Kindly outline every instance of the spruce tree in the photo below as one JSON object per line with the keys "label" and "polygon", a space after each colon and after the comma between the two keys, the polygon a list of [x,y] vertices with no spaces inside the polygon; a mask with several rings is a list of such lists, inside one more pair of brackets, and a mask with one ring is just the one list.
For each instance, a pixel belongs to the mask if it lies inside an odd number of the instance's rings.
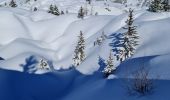
{"label": "spruce tree", "polygon": [[149,7],[149,11],[154,12],[159,12],[163,10],[163,5],[161,1],[162,0],[153,0],[150,5]]}
{"label": "spruce tree", "polygon": [[170,11],[170,5],[168,4],[168,0],[164,0],[162,3],[163,6],[163,10],[166,11]]}
{"label": "spruce tree", "polygon": [[57,6],[56,5],[52,5],[52,3],[49,8],[48,14],[49,13],[59,16],[60,14],[60,13]]}
{"label": "spruce tree", "polygon": [[57,6],[55,4],[54,9],[54,13],[52,14],[59,16],[60,14],[60,13]]}
{"label": "spruce tree", "polygon": [[109,45],[113,47],[113,51],[115,52],[115,55],[118,61],[119,60],[121,62],[125,60],[133,55],[136,49],[137,44],[138,46],[138,41],[139,37],[137,32],[136,29],[137,27],[133,25],[134,21],[133,16],[133,10],[131,9],[129,9],[129,14],[128,18],[126,22],[126,26],[128,27],[124,27],[125,31],[126,29],[127,31],[128,32],[117,34],[112,35],[114,36],[114,38],[111,44]]}
{"label": "spruce tree", "polygon": [[13,0],[11,0],[9,4],[9,6],[14,8],[18,6],[17,5],[15,1]]}
{"label": "spruce tree", "polygon": [[108,77],[111,73],[112,75],[113,71],[117,70],[116,69],[114,66],[114,62],[113,59],[114,61],[112,51],[111,49],[108,60],[107,61],[106,66],[103,71],[103,72],[105,76],[106,77]]}
{"label": "spruce tree", "polygon": [[48,14],[49,13],[53,13],[54,12],[54,8],[52,4],[51,4],[49,8]]}
{"label": "spruce tree", "polygon": [[83,19],[85,14],[83,7],[81,6],[79,11],[78,14],[78,18],[79,18]]}
{"label": "spruce tree", "polygon": [[80,35],[78,37],[78,42],[76,48],[74,52],[74,59],[73,57],[74,62],[74,66],[78,66],[79,65],[84,61],[86,56],[85,55],[85,41],[82,31],[80,31]]}

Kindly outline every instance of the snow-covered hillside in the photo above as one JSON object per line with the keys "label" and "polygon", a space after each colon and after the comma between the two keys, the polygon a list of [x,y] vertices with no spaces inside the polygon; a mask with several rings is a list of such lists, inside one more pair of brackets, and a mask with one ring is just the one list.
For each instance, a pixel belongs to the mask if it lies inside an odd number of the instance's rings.
{"label": "snow-covered hillside", "polygon": [[[0,99],[5,100],[57,100],[94,100],[94,98],[98,100],[108,100],[116,98],[118,100],[161,100],[161,98],[166,97],[164,100],[169,100],[168,92],[170,87],[164,87],[169,84],[170,76],[170,61],[169,63],[170,55],[170,44],[169,46],[170,38],[170,12],[162,12],[158,13],[148,12],[145,7],[140,6],[136,6],[137,3],[131,4],[133,0],[129,0],[125,8],[125,5],[111,2],[98,1],[94,2],[90,5],[83,0],[38,0],[35,2],[31,1],[25,5],[24,0],[17,8],[4,7],[0,7],[0,57],[4,58],[4,60],[0,60]],[[126,32],[122,27],[125,27],[128,16],[127,10],[131,7],[134,7],[134,23],[137,27],[137,32],[139,35],[139,44],[137,47],[134,55],[123,63],[118,62],[114,56],[114,64],[117,69],[114,76],[110,76],[111,80],[104,79],[98,63],[98,58],[99,56],[107,60],[112,47],[108,45],[113,41],[108,37],[112,34]],[[128,96],[123,86],[125,79],[141,67],[146,67],[149,71],[149,78],[154,80],[156,85],[160,84],[153,95],[145,96],[140,98]],[[25,70],[20,66],[28,61],[26,59],[32,55],[36,56],[38,60],[44,59],[52,62],[54,67],[53,71],[47,71],[39,70],[34,74],[21,73]],[[69,69],[73,63],[74,52],[80,31],[83,32],[85,39],[85,49],[86,59],[80,65],[75,68]],[[48,13],[47,10],[51,3],[57,4],[60,10],[67,11],[68,9],[68,13],[58,16]],[[78,18],[77,14],[81,6],[86,7],[92,13],[87,15],[84,19]],[[107,37],[101,45],[94,45],[94,42],[104,33]],[[39,8],[36,12],[31,10],[35,7]],[[11,1],[5,0],[6,1],[1,0],[1,4]],[[141,1],[140,2],[142,6],[146,0]],[[67,69],[66,71],[62,71],[62,69]],[[14,85],[10,83],[14,81]],[[38,92],[42,90],[41,94]],[[17,96],[21,96],[18,99]]]}

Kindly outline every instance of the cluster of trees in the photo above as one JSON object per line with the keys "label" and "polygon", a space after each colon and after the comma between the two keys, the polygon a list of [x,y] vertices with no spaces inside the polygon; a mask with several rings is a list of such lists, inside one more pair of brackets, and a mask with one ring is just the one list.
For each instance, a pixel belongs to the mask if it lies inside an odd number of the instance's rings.
{"label": "cluster of trees", "polygon": [[[83,8],[82,6],[79,8],[78,15],[77,17],[83,19],[85,16],[90,15],[98,15],[98,12],[94,12],[94,7],[91,3],[91,0],[86,0],[87,2]],[[87,7],[88,5],[89,4],[90,9]]]}
{"label": "cluster of trees", "polygon": [[57,6],[56,5],[52,5],[52,3],[49,8],[48,13],[55,14],[53,15],[59,16],[59,15],[64,13],[65,12],[61,12],[61,14]]}
{"label": "cluster of trees", "polygon": [[[133,25],[134,20],[133,17],[133,10],[131,9],[129,9],[129,14],[128,18],[126,22],[126,27],[123,27],[123,29],[127,30],[126,32],[117,34],[115,35],[116,34],[111,35],[111,38],[114,38],[112,42],[111,44],[110,42],[110,46],[113,48],[111,52],[110,50],[110,54],[108,58],[107,62],[106,62],[99,57],[99,64],[103,64],[102,65],[100,65],[104,67],[103,72],[106,77],[114,72],[116,69],[113,63],[114,61],[113,53],[112,53],[113,51],[115,55],[114,55],[118,61],[122,62],[127,59],[133,55],[136,49],[137,44],[138,46],[138,41],[139,37],[136,30],[137,27]],[[74,65],[77,66],[81,64],[85,59],[85,40],[81,31],[79,37],[79,39],[76,48],[74,52],[75,54],[73,59],[74,61]],[[101,44],[103,42],[99,41],[101,39],[96,39],[99,40],[94,42],[96,45],[97,43]],[[106,36],[103,32],[103,35],[101,37],[102,40],[106,38]]]}
{"label": "cluster of trees", "polygon": [[163,0],[165,1],[159,0],[153,0],[150,5],[148,10],[152,12],[156,12],[169,11],[170,9],[170,5],[168,4],[168,0]]}

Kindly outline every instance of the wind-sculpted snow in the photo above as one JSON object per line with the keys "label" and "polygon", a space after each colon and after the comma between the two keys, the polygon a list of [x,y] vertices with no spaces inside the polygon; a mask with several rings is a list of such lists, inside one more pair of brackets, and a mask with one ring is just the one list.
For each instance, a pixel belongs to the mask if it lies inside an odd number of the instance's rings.
{"label": "wind-sculpted snow", "polygon": [[[94,42],[97,38],[101,36],[103,32],[108,36],[114,33],[126,32],[121,28],[125,26],[125,22],[127,18],[127,13],[119,14],[121,13],[115,13],[115,15],[108,15],[88,16],[82,20],[77,18],[77,14],[68,14],[59,16],[55,16],[48,13],[44,11],[30,12],[30,11],[15,9],[17,10],[12,10],[8,8],[2,8],[0,11],[0,16],[2,20],[0,20],[0,28],[1,32],[0,37],[0,45],[1,43],[0,52],[0,56],[6,60],[0,63],[0,65],[11,65],[15,62],[10,59],[20,58],[20,55],[29,54],[30,56],[33,54],[43,56],[48,58],[53,61],[56,69],[63,68],[67,68],[72,65],[73,61],[72,60],[76,42],[77,42],[77,37],[80,31],[83,31],[86,41],[86,47],[85,52],[88,58],[76,69],[85,74],[91,74],[96,71],[99,67],[98,62],[98,56],[100,56],[107,60],[111,47],[109,45],[112,39],[106,39],[101,46],[94,46]],[[136,12],[135,13],[135,25],[137,26],[137,30],[140,36],[140,44],[138,47],[136,52],[132,58],[135,58],[149,56],[164,55],[169,54],[170,49],[169,42],[170,35],[169,34],[170,29],[167,27],[170,25],[169,20],[169,13],[157,13],[157,14],[141,10]],[[21,62],[13,64],[16,66],[11,69],[17,69],[17,65],[18,63],[18,68]],[[115,61],[115,65],[118,66],[119,62]],[[23,62],[26,58],[21,57]],[[10,68],[11,66],[7,67]]]}

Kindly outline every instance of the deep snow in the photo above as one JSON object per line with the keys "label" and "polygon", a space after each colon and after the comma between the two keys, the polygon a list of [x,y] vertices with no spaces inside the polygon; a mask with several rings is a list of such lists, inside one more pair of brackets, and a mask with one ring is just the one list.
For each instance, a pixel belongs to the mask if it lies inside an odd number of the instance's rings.
{"label": "deep snow", "polygon": [[[163,100],[170,100],[169,94],[170,90],[169,84],[170,74],[169,60],[170,58],[170,45],[169,47],[170,37],[170,12],[155,13],[149,12],[145,8],[137,8],[133,5],[130,6],[135,8],[135,24],[140,37],[140,42],[134,55],[130,59],[120,64],[115,58],[114,64],[117,69],[114,75],[110,76],[108,80],[104,79],[98,64],[98,58],[99,56],[107,60],[111,48],[109,45],[113,39],[109,39],[110,34],[125,32],[125,30],[121,28],[125,26],[125,22],[127,19],[127,9],[124,5],[108,2],[110,11],[105,10],[107,6],[101,1],[93,3],[94,10],[92,15],[88,15],[82,20],[77,18],[77,12],[80,6],[86,6],[85,2],[80,0],[60,0],[56,1],[50,0],[38,0],[38,3],[26,5],[21,5],[17,8],[0,7],[0,56],[6,60],[0,60],[0,99],[5,100],[73,100],[94,100],[94,98],[98,100],[108,100],[112,99],[123,100]],[[141,67],[145,67],[150,70],[149,77],[150,79],[154,79],[155,87],[153,94],[145,96],[130,96],[128,95],[124,85],[126,85],[124,81],[134,72]],[[29,74],[23,73],[23,68],[19,65],[25,63],[25,59],[32,55],[35,55],[40,58],[44,58],[53,61],[55,72],[39,71],[34,74]],[[58,69],[68,69],[72,64],[73,54],[80,30],[84,33],[86,44],[85,52],[87,56],[86,60],[79,66],[75,69],[61,70]],[[52,2],[54,2],[61,9],[65,11],[69,9],[69,14],[58,16],[50,15],[46,10]],[[102,31],[109,37],[99,46],[94,46],[94,41],[102,35]],[[29,9],[36,6],[38,6],[40,10],[34,12]],[[90,10],[92,6],[88,5],[87,8]],[[95,16],[94,12],[98,12],[99,15]]]}

